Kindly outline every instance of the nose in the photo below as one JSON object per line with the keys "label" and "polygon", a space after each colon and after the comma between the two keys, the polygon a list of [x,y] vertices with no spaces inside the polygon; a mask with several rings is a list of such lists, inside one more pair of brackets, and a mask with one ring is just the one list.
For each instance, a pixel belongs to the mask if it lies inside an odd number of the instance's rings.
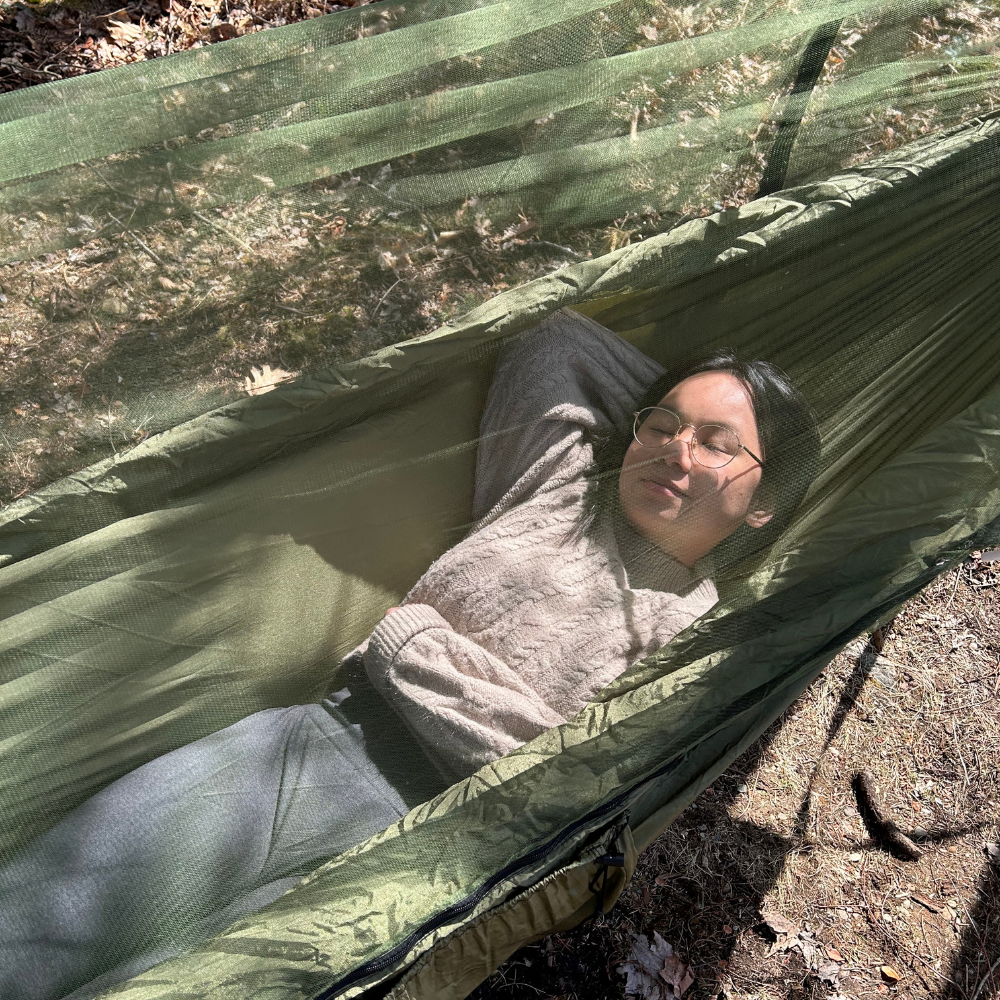
{"label": "nose", "polygon": [[693,447],[695,439],[695,428],[690,425],[682,425],[675,437],[663,448],[663,456],[665,460],[672,460],[685,472],[689,471],[693,464]]}

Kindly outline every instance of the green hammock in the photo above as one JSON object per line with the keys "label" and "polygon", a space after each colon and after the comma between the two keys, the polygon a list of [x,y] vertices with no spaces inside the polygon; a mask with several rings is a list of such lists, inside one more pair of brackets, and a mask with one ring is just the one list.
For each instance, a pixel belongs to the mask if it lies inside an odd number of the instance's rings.
{"label": "green hammock", "polygon": [[[469,524],[479,419],[499,349],[563,306],[586,313],[664,365],[719,345],[782,365],[820,415],[822,469],[797,520],[765,557],[737,567],[724,582],[720,605],[653,657],[636,664],[579,715],[413,811],[406,819],[326,864],[268,908],[112,991],[131,998],[339,998],[391,983],[394,997],[463,997],[522,943],[584,919],[616,899],[642,849],[800,694],[837,652],[970,550],[1000,541],[1000,289],[1000,121],[965,114],[997,81],[995,58],[978,42],[942,61],[890,57],[876,47],[865,73],[816,93],[816,114],[802,122],[790,169],[806,182],[736,208],[725,209],[503,292],[436,331],[195,417],[0,510],[0,859],[9,856],[97,790],[146,761],[267,707],[316,700],[335,685],[339,662]],[[653,201],[664,213],[738,146],[762,95],[742,95],[705,121],[676,113],[704,99],[698,75],[682,81],[664,119],[634,134],[606,135],[608,101],[648,74],[681,75],[754,50],[794,70],[816,27],[865,14],[872,36],[931,5],[806,4],[795,14],[770,9],[686,41],[592,53],[594,32],[642,37],[636,4],[500,2],[395,6],[391,31],[358,33],[384,15],[369,7],[146,64],[14,93],[0,100],[5,153],[0,204],[8,260],[53,251],[113,230],[105,214],[127,188],[130,226],[153,226],[240,198],[311,204],[325,193],[313,180],[479,136],[478,163],[455,170],[416,169],[391,191],[345,194],[384,207],[390,197],[433,214],[476,193],[497,218],[516,209],[568,227],[608,220]],[[895,107],[934,102],[945,126],[855,167],[864,115],[891,100]],[[556,133],[515,149],[516,125],[553,114]],[[652,186],[628,183],[648,171]]]}

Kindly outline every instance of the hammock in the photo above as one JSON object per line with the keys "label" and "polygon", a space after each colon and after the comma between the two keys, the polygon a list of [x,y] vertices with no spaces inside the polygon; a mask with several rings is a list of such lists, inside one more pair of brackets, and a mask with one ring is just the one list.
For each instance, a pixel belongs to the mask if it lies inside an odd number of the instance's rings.
{"label": "hammock", "polygon": [[[0,510],[0,858],[5,859],[92,794],[142,763],[267,707],[314,701],[335,687],[339,662],[469,524],[479,419],[500,349],[560,307],[584,312],[664,365],[721,345],[785,368],[820,416],[823,463],[799,516],[767,554],[737,566],[720,587],[721,603],[657,654],[633,666],[575,718],[459,783],[382,833],[330,861],[269,907],[117,988],[127,998],[343,997],[378,987],[395,998],[464,997],[522,943],[577,923],[615,902],[643,848],[805,689],[835,654],[971,550],[1000,542],[1000,343],[995,334],[1000,246],[1000,121],[967,113],[996,83],[995,58],[980,39],[942,60],[892,58],[876,46],[866,72],[826,87],[810,120],[792,112],[800,184],[737,207],[723,209],[504,291],[435,331],[198,415]],[[49,253],[117,230],[123,189],[136,233],[236,200],[263,199],[241,219],[327,196],[317,179],[483,135],[476,166],[412,173],[390,191],[342,192],[375,209],[394,199],[434,216],[477,192],[494,218],[517,209],[554,226],[585,226],[653,201],[663,213],[746,139],[747,96],[701,121],[676,113],[707,96],[690,70],[761,50],[793,70],[817,28],[856,17],[872,38],[931,6],[806,5],[798,15],[770,10],[688,40],[591,53],[594,32],[644,38],[634,4],[422,4],[348,12],[162,60],[14,93],[0,100],[6,154],[0,201],[8,260]],[[904,109],[933,101],[945,125],[854,168],[864,115],[890,101]],[[656,72],[683,81],[663,123],[604,137],[611,98]],[[516,125],[553,115],[560,127],[545,149],[513,148]],[[182,411],[175,396],[156,400],[166,423]],[[391,30],[364,33],[391,10]],[[648,170],[653,187],[625,183]]]}

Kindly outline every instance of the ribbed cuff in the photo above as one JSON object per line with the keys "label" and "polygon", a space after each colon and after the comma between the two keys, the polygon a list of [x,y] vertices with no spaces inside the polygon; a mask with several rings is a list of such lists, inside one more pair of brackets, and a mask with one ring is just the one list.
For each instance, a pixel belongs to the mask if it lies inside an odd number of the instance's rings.
{"label": "ribbed cuff", "polygon": [[385,617],[374,630],[368,642],[367,657],[376,661],[381,668],[385,669],[389,667],[402,647],[420,632],[433,628],[441,628],[451,630],[450,624],[437,610],[430,606],[422,604],[403,605]]}
{"label": "ribbed cuff", "polygon": [[694,598],[700,600],[704,600],[713,606],[718,602],[718,594],[716,586],[712,580],[706,578],[700,580],[689,592],[685,594],[685,599],[689,599]]}

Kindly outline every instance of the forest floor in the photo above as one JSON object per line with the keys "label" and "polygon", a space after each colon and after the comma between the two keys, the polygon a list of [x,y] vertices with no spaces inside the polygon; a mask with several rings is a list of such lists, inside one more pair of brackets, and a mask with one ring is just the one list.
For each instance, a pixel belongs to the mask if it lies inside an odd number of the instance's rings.
{"label": "forest floor", "polygon": [[[973,557],[912,600],[893,623],[880,653],[861,642],[839,656],[796,704],[644,853],[630,886],[603,923],[548,938],[515,954],[480,990],[481,996],[507,1000],[608,1000],[626,996],[623,968],[640,936],[661,935],[694,977],[684,997],[777,1000],[880,996],[989,1000],[1000,989],[1000,766],[1000,563]],[[276,217],[259,239],[235,238],[226,227],[253,207],[220,210],[210,223],[220,238],[191,254],[182,228],[159,227],[148,243],[126,234],[0,269],[0,505],[110,453],[126,450],[184,411],[245,393],[253,366],[271,365],[279,375],[361,356],[384,343],[424,333],[502,290],[566,265],[567,255],[555,233],[542,241],[527,222],[503,231],[425,235],[382,223],[376,240],[364,216]],[[72,3],[0,3],[0,92],[158,56],[342,9],[323,0],[76,0]],[[852,791],[852,775],[863,767],[874,774],[883,803],[924,852],[919,861],[902,861],[869,838]],[[596,256],[672,222],[625,219],[574,237],[574,256]],[[170,386],[177,397],[171,413],[142,410],[139,388]],[[754,185],[738,182],[730,193],[751,198]]]}

